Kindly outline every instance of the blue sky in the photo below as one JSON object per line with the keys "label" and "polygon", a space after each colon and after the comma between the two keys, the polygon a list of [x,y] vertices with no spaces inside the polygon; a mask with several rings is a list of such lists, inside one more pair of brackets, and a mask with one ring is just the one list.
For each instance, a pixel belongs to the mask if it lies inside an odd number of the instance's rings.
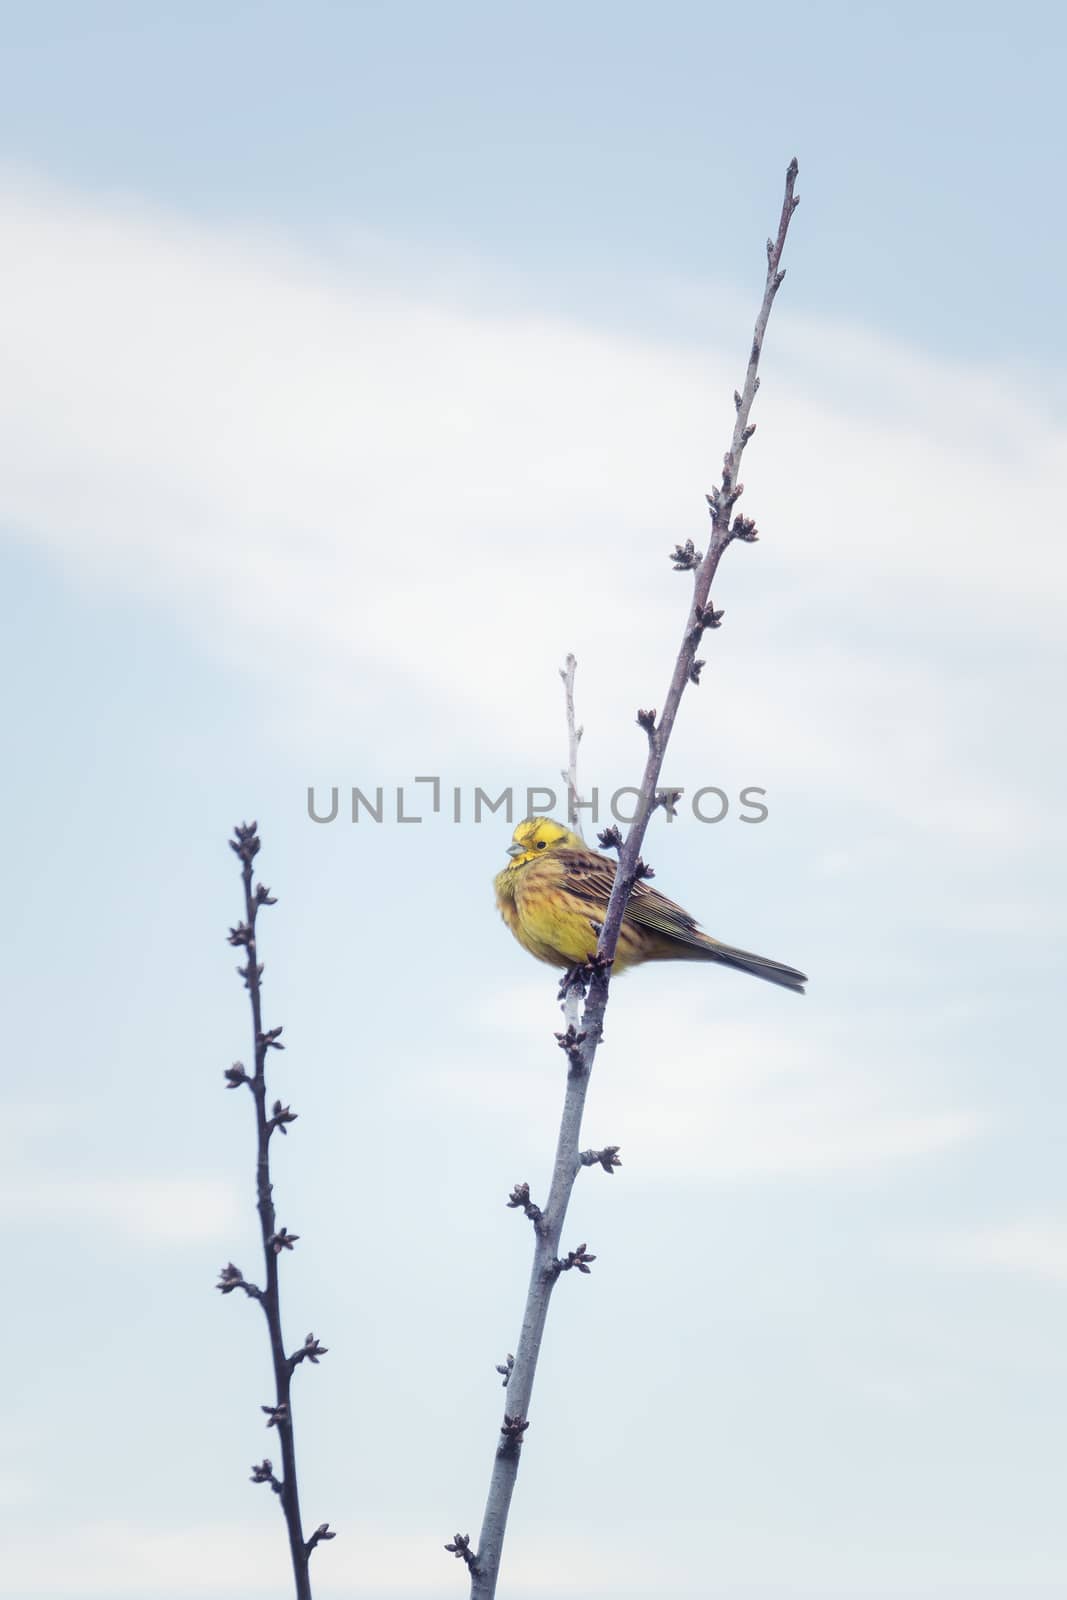
{"label": "blue sky", "polygon": [[642,753],[633,708],[661,702],[685,602],[665,551],[704,532],[703,500],[726,442],[787,158],[799,156],[801,196],[744,475],[761,542],[728,552],[714,598],[727,612],[667,763],[671,782],[767,788],[767,823],[659,824],[647,847],[661,883],[720,937],[803,967],[813,978],[804,1002],[731,975],[665,968],[620,982],[589,1099],[588,1142],[623,1145],[618,1176],[582,1175],[567,1231],[599,1254],[594,1274],[556,1296],[500,1593],[778,1600],[1049,1600],[1067,1581],[1059,1498],[1067,1237],[1058,1041],[1063,935],[1062,357],[1059,72],[1064,24],[1052,9],[971,7],[508,7],[43,6],[4,17],[10,71],[0,103],[0,452],[7,747],[8,1071],[9,1371],[0,1492],[7,1556],[0,1597],[285,1595],[278,1508],[244,1480],[265,1449],[266,1347],[250,1308],[211,1290],[221,1262],[256,1262],[248,1106],[222,1091],[222,1067],[248,1050],[244,999],[223,934],[240,912],[227,830],[254,813],[279,903],[265,929],[267,1009],[291,1042],[274,1080],[301,1118],[276,1160],[281,1221],[303,1235],[284,1285],[291,1343],[313,1327],[331,1353],[297,1388],[305,1510],[342,1533],[315,1558],[321,1594],[430,1600],[464,1591],[440,1544],[479,1523],[501,1397],[492,1368],[515,1343],[530,1242],[503,1200],[519,1178],[544,1191],[560,1094],[553,977],[525,960],[494,917],[489,884],[508,838],[502,821],[313,825],[307,785],[394,789],[427,772],[464,792],[555,781],[565,745],[557,665],[576,651],[584,787],[633,783]]}

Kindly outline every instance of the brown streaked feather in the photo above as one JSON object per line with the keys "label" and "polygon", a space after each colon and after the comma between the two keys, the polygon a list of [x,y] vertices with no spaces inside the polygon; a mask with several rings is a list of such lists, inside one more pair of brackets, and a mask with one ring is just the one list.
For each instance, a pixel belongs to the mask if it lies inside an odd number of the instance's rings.
{"label": "brown streaked feather", "polygon": [[[685,943],[700,944],[708,936],[700,934],[696,921],[677,904],[642,880],[634,884],[623,919]],[[613,888],[617,863],[594,852],[585,853],[562,849],[554,852],[554,857],[563,864],[569,890],[575,895],[596,905],[604,914]]]}
{"label": "brown streaked feather", "polygon": [[[520,943],[540,960],[563,968],[592,958],[616,875],[616,862],[597,853],[560,846],[502,872],[496,881],[498,903],[503,917]],[[807,977],[786,965],[725,944],[704,933],[690,914],[643,880],[633,887],[620,930],[614,966],[616,973],[647,960],[704,960],[727,965],[801,993]]]}

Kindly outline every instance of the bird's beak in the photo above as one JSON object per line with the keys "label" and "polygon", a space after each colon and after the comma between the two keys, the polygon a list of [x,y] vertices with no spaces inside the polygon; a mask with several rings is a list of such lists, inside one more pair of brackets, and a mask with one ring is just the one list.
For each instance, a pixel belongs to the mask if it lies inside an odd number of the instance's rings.
{"label": "bird's beak", "polygon": [[507,848],[506,852],[510,857],[515,858],[524,853],[524,846],[517,842],[512,842]]}

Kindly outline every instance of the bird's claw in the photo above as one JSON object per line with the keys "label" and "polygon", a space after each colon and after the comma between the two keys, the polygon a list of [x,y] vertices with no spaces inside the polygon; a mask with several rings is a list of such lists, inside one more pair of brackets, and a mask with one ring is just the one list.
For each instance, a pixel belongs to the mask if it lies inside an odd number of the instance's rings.
{"label": "bird's claw", "polygon": [[567,969],[559,984],[558,999],[561,1003],[565,1002],[572,992],[576,992],[580,997],[584,999],[593,970],[590,963],[579,963]]}
{"label": "bird's claw", "polygon": [[614,961],[595,953],[588,961],[574,965],[568,969],[561,980],[558,995],[559,1002],[564,1002],[572,992],[576,992],[584,999],[591,981],[597,976],[609,972]]}

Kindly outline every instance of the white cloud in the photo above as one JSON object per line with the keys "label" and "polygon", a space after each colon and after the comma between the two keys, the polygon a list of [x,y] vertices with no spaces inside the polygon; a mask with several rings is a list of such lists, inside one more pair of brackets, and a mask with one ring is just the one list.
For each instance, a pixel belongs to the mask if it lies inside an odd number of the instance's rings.
{"label": "white cloud", "polygon": [[[497,287],[453,280],[448,300],[409,271],[398,286],[376,268],[332,266],[275,238],[209,228],[134,206],[84,202],[26,179],[7,179],[0,228],[7,289],[0,311],[0,444],[6,460],[0,521],[88,576],[173,610],[212,653],[271,677],[288,737],[344,756],[355,740],[402,769],[466,742],[555,771],[559,733],[551,670],[570,646],[583,659],[582,710],[606,760],[627,751],[633,710],[663,681],[678,629],[683,580],[670,574],[665,552],[677,539],[704,535],[701,493],[710,484],[737,374],[735,354],[670,343],[509,308]],[[938,362],[857,329],[793,319],[786,296],[776,312],[749,465],[750,507],[769,536],[755,551],[730,551],[718,593],[736,630],[711,642],[711,735],[718,764],[770,765],[870,812],[936,834],[943,848],[1016,847],[1052,825],[1034,776],[1048,760],[1041,704],[1005,657],[1006,640],[1045,650],[1058,635],[1066,550],[1057,535],[1062,434],[1020,378]],[[678,765],[693,768],[710,744],[703,716],[679,731]],[[998,640],[998,672],[985,674],[988,635]],[[961,640],[983,660],[956,666]]]}
{"label": "white cloud", "polygon": [[[68,1529],[23,1527],[5,1540],[5,1558],[0,1574],[0,1597],[22,1600],[32,1596],[52,1596],[70,1600],[126,1596],[254,1595],[264,1600],[291,1595],[280,1514],[264,1525],[227,1523],[199,1525],[174,1530],[117,1521],[90,1523]],[[357,1597],[391,1594],[453,1597],[461,1580],[444,1549],[441,1528],[400,1531],[348,1524],[312,1558],[316,1593]],[[509,1592],[542,1596],[549,1584],[553,1594],[616,1594],[651,1588],[657,1580],[651,1563],[630,1551],[598,1547],[593,1539],[554,1534],[548,1552],[542,1539],[509,1538],[506,1567]]]}
{"label": "white cloud", "polygon": [[229,1232],[242,1214],[235,1182],[206,1176],[159,1177],[79,1175],[35,1172],[7,1174],[0,1185],[0,1207],[6,1216],[25,1225],[106,1226],[132,1239],[149,1242],[203,1241],[220,1237]]}
{"label": "white cloud", "polygon": [[[627,1164],[642,1181],[663,1176],[710,1182],[786,1176],[825,1176],[938,1154],[972,1140],[983,1131],[983,1118],[971,1107],[939,1102],[920,1086],[924,1075],[914,1057],[905,1068],[885,1061],[869,1017],[853,1027],[822,1027],[814,1040],[789,1012],[808,1002],[778,993],[780,1018],[731,1020],[721,997],[701,998],[688,989],[672,1011],[635,1004],[631,993],[615,990],[591,1091],[584,1143],[620,1143]],[[545,1128],[558,1113],[559,1074],[552,1071],[551,1031],[562,1026],[543,986],[507,986],[479,1001],[482,1053],[494,1064],[436,1063],[423,1094],[514,1111],[518,1135],[531,1157],[539,1155]],[[649,976],[641,973],[625,980],[628,989]]]}
{"label": "white cloud", "polygon": [[1030,1219],[1019,1222],[940,1232],[916,1242],[901,1245],[902,1250],[914,1257],[951,1267],[1010,1272],[1055,1282],[1067,1282],[1067,1221]]}

